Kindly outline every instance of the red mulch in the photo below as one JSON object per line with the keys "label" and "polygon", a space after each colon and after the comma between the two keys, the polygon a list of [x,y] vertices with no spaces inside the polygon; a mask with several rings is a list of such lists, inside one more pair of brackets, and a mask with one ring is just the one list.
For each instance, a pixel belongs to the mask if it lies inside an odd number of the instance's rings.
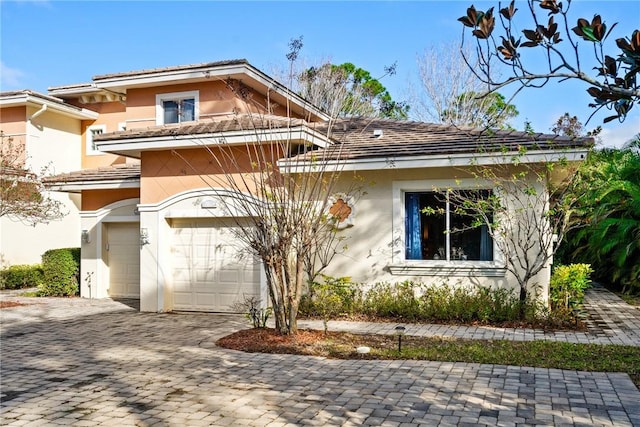
{"label": "red mulch", "polygon": [[23,303],[12,301],[0,301],[0,309],[10,308],[13,307],[24,306],[29,305]]}

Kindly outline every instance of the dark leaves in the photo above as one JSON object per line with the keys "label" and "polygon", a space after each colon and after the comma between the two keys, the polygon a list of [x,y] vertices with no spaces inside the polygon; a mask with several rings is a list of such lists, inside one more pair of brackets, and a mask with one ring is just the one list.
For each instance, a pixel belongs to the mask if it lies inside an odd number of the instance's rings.
{"label": "dark leaves", "polygon": [[507,20],[511,20],[515,14],[518,9],[516,8],[515,7],[515,2],[516,1],[512,0],[509,6],[504,8],[500,9],[500,14]]}
{"label": "dark leaves", "polygon": [[572,28],[573,32],[585,40],[595,42],[601,42],[605,38],[606,30],[606,25],[602,21],[600,15],[595,15],[590,24],[586,19],[580,18],[578,19],[576,27]]}
{"label": "dark leaves", "polygon": [[524,47],[534,47],[539,45],[546,39],[548,43],[553,44],[558,43],[562,40],[558,31],[558,25],[554,22],[554,18],[550,16],[547,26],[539,25],[537,26],[536,30],[523,30],[524,36],[529,40],[521,45]]}
{"label": "dark leaves", "polygon": [[599,68],[594,68],[599,71],[599,75],[604,76],[617,77],[617,64],[615,59],[607,55],[606,54],[603,66]]}
{"label": "dark leaves", "polygon": [[502,45],[497,47],[497,49],[503,56],[505,60],[513,60],[518,57],[517,49],[520,44],[519,40],[517,41],[512,37],[508,40],[501,36],[502,41]]}
{"label": "dark leaves", "polygon": [[560,12],[562,8],[562,2],[558,3],[554,0],[541,0],[539,6],[543,9],[550,10],[549,14],[556,14]]}
{"label": "dark leaves", "polygon": [[467,9],[467,15],[462,17],[458,18],[458,21],[462,22],[465,26],[472,28],[476,27],[478,24],[478,13],[473,5]]}
{"label": "dark leaves", "polygon": [[618,47],[622,50],[625,55],[634,57],[640,60],[640,31],[635,30],[631,36],[630,41],[624,38],[620,38],[616,39],[616,43]]}
{"label": "dark leaves", "polygon": [[472,34],[480,39],[485,39],[489,38],[495,26],[495,19],[493,16],[493,8],[488,9],[487,12],[477,11],[473,5],[467,9],[467,15],[457,19],[467,27],[474,28]]}
{"label": "dark leaves", "polygon": [[522,44],[523,47],[534,47],[538,45],[542,42],[542,36],[538,31],[530,30],[523,30],[523,33],[525,37],[528,41]]}

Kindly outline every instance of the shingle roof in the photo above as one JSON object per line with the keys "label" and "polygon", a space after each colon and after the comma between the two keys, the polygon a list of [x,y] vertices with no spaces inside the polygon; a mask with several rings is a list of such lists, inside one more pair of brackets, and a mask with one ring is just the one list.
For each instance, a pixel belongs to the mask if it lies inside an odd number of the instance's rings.
{"label": "shingle roof", "polygon": [[190,70],[199,70],[197,69],[216,67],[230,65],[237,65],[248,64],[247,59],[235,59],[233,60],[226,60],[213,62],[176,66],[141,70],[98,75],[94,76],[92,80],[95,81],[110,79],[115,78],[127,77],[166,72]]}
{"label": "shingle roof", "polygon": [[119,164],[106,167],[102,167],[94,169],[87,169],[66,173],[44,178],[43,181],[46,184],[65,184],[85,182],[120,181],[136,181],[140,179],[140,164]]}
{"label": "shingle roof", "polygon": [[[331,137],[337,144],[328,148],[330,157],[351,160],[374,158],[396,158],[433,155],[496,152],[503,150],[517,151],[521,148],[536,150],[587,148],[593,145],[593,138],[572,138],[555,135],[505,130],[489,130],[438,124],[380,119],[357,119],[337,120],[331,127]],[[294,125],[304,125],[313,126],[320,134],[329,130],[329,124],[307,123],[301,119],[289,120],[278,117],[262,117],[259,122],[247,116],[238,116],[231,119],[183,125],[167,125],[102,134],[95,137],[95,141],[163,137],[161,136],[213,134],[230,131],[251,131],[255,129],[276,129]],[[124,164],[63,174],[45,179],[45,183],[54,184],[117,180],[134,181],[140,179],[140,164]],[[300,157],[317,155],[318,151],[300,155]]]}
{"label": "shingle roof", "polygon": [[[441,154],[472,153],[503,150],[516,151],[520,148],[531,150],[581,148],[593,146],[593,138],[572,138],[555,135],[506,130],[490,130],[439,124],[381,119],[352,118],[335,121],[331,129],[331,139],[341,144],[341,159],[356,159],[382,157],[396,157]],[[238,116],[231,119],[190,124],[158,126],[97,135],[94,140],[100,141],[184,135],[199,135],[235,131],[281,128],[291,125],[308,125],[322,134],[327,134],[329,126],[325,123],[308,123],[302,120],[288,120],[277,117],[263,117],[258,120],[248,116]],[[374,130],[383,131],[380,137],[374,136]]]}
{"label": "shingle roof", "polygon": [[[555,135],[506,130],[492,130],[417,122],[365,118],[339,120],[332,126],[331,137],[334,141],[342,143],[340,150],[328,148],[345,160],[381,157],[404,157],[445,154],[492,152],[503,150],[516,151],[520,148],[535,150],[581,148],[593,146],[593,138],[572,138]],[[374,130],[383,131],[379,137],[374,135]],[[327,126],[319,132],[327,132]]]}
{"label": "shingle roof", "polygon": [[219,120],[205,121],[183,124],[174,124],[135,129],[102,134],[94,136],[94,141],[105,141],[138,138],[148,138],[168,136],[213,134],[217,133],[239,131],[251,131],[257,129],[280,129],[292,126],[298,126],[308,123],[301,119],[288,119],[278,116],[258,116],[252,117],[244,115],[238,115],[231,118]]}

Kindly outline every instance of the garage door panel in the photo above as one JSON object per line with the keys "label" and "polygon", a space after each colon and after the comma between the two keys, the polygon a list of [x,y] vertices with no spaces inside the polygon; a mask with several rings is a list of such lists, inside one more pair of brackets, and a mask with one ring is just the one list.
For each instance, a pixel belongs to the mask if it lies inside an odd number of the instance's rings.
{"label": "garage door panel", "polygon": [[140,268],[139,223],[111,223],[107,225],[107,232],[109,276],[109,296],[114,297],[140,298]]}
{"label": "garage door panel", "polygon": [[195,220],[173,220],[174,234],[172,249],[174,268],[173,272],[174,292],[174,309],[231,312],[234,304],[243,300],[245,296],[260,296],[260,265],[254,257],[247,253],[237,239],[232,226],[219,219]]}

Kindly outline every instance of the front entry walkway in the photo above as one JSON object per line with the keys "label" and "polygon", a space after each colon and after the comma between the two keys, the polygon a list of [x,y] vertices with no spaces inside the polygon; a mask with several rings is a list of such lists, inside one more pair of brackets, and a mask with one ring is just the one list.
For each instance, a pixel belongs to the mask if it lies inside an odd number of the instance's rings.
{"label": "front entry walkway", "polygon": [[626,374],[581,372],[551,369],[463,363],[403,361],[336,360],[293,355],[251,354],[223,349],[214,344],[219,337],[249,326],[242,316],[187,313],[170,314],[140,313],[126,305],[110,300],[56,299],[28,299],[4,296],[7,300],[27,302],[31,305],[1,309],[0,425],[147,426],[391,426],[396,427],[501,425],[640,426],[640,393]]}

